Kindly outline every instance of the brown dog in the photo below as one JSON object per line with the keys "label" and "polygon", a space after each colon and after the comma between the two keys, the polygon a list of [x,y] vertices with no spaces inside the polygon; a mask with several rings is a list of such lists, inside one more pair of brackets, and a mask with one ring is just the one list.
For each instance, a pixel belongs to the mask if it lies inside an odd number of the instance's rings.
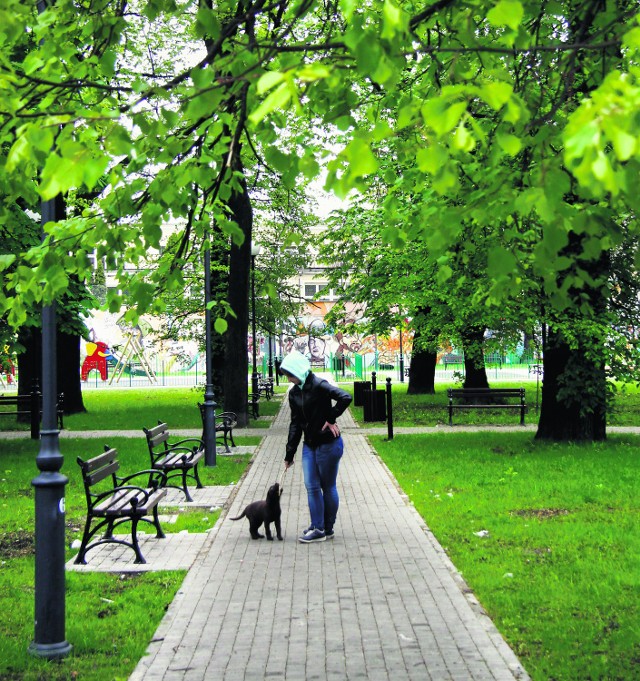
{"label": "brown dog", "polygon": [[281,528],[281,516],[280,497],[282,493],[282,489],[276,481],[269,489],[267,495],[266,500],[256,501],[247,505],[242,514],[230,519],[234,521],[244,517],[248,518],[250,525],[250,534],[253,539],[257,539],[265,537],[257,531],[264,522],[265,533],[268,540],[272,541],[273,539],[269,525],[273,522],[275,527],[277,538],[282,541]]}

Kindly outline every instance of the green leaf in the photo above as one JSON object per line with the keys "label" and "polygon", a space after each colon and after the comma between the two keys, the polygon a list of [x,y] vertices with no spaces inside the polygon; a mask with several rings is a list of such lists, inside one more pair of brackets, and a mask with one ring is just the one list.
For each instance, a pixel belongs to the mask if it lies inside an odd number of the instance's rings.
{"label": "green leaf", "polygon": [[296,71],[296,77],[304,82],[313,82],[324,79],[329,78],[332,72],[326,65],[318,63],[306,65]]}
{"label": "green leaf", "polygon": [[612,124],[605,120],[603,123],[603,127],[607,136],[611,140],[617,159],[623,162],[629,160],[634,154],[638,145],[637,138],[624,130]]}
{"label": "green leaf", "polygon": [[228,323],[225,319],[221,318],[216,318],[214,322],[214,327],[215,331],[219,334],[223,334],[227,331],[228,327]]}
{"label": "green leaf", "polygon": [[420,110],[425,124],[432,128],[440,137],[454,129],[459,123],[462,116],[466,111],[467,106],[467,102],[455,102],[451,104],[445,98],[439,97],[425,102]]}
{"label": "green leaf", "polygon": [[408,27],[408,23],[409,19],[407,14],[391,0],[384,0],[382,15],[382,26],[381,37],[386,40],[392,40],[400,33],[405,33]]}
{"label": "green leaf", "polygon": [[503,151],[510,156],[516,156],[520,151],[522,147],[522,143],[520,139],[512,134],[502,133],[497,133],[496,137],[498,144]]}
{"label": "green leaf", "polygon": [[446,165],[449,157],[445,149],[439,145],[429,145],[431,146],[419,150],[416,155],[416,161],[419,168],[422,172],[427,172],[433,175],[436,175],[442,167]]}
{"label": "green leaf", "polygon": [[97,158],[90,158],[83,162],[83,180],[89,190],[93,189],[104,175],[109,165],[109,158],[106,156],[102,156]]}
{"label": "green leaf", "polygon": [[0,271],[3,271],[10,267],[16,259],[16,255],[12,254],[0,254]]}
{"label": "green leaf", "polygon": [[256,91],[258,95],[261,95],[268,91],[283,81],[286,77],[284,73],[275,71],[266,71],[259,79],[256,85]]}
{"label": "green leaf", "polygon": [[501,246],[497,246],[490,249],[488,253],[488,275],[491,277],[500,277],[513,274],[517,268],[517,261],[514,255],[505,248]]}
{"label": "green leaf", "polygon": [[465,123],[461,121],[457,127],[453,135],[453,148],[463,151],[468,152],[472,151],[476,145],[476,141],[470,133],[468,129],[464,124]]}
{"label": "green leaf", "polygon": [[360,177],[374,173],[378,168],[378,162],[369,145],[365,140],[358,138],[354,138],[349,144],[344,151],[345,156],[349,159],[350,169],[351,176]]}
{"label": "green leaf", "polygon": [[219,38],[221,34],[221,26],[218,17],[218,9],[214,10],[207,7],[205,3],[200,3],[196,18],[196,30],[198,35],[202,37],[207,36],[215,40]]}
{"label": "green leaf", "polygon": [[349,22],[351,19],[355,11],[361,4],[357,0],[339,0],[340,7],[343,15],[346,21]]}
{"label": "green leaf", "polygon": [[275,91],[271,92],[252,113],[248,117],[251,122],[256,124],[263,120],[267,115],[277,109],[284,108],[288,105],[292,97],[291,84],[287,81],[280,84]]}
{"label": "green leaf", "polygon": [[524,12],[522,5],[518,0],[500,0],[495,6],[487,12],[487,19],[493,26],[506,26],[510,28],[514,31],[517,31],[523,18]]}
{"label": "green leaf", "polygon": [[506,82],[499,81],[484,83],[479,89],[479,95],[490,107],[496,111],[499,111],[509,100],[513,92],[513,86]]}

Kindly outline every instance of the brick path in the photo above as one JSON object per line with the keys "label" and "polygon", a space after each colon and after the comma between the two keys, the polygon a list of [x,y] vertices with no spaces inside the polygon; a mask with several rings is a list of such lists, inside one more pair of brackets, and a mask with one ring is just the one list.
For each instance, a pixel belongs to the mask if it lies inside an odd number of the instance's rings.
{"label": "brick path", "polygon": [[288,409],[285,404],[263,440],[245,479],[237,488],[228,513],[206,537],[185,580],[129,681],[221,680],[352,681],[417,680],[452,681],[529,679],[527,674],[459,576],[449,559],[347,413],[339,420],[344,431],[345,451],[339,478],[341,501],[335,540],[305,546],[297,542],[297,534],[310,523],[299,461],[285,476],[282,501],[284,542],[251,541],[246,520],[231,522],[228,516],[238,515],[247,503],[264,497],[268,486],[281,477],[288,426]]}

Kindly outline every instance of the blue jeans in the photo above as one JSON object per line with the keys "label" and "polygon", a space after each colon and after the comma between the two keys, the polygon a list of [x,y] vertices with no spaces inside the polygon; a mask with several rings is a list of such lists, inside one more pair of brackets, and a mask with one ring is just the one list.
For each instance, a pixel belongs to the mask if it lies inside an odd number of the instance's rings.
{"label": "blue jeans", "polygon": [[308,500],[312,526],[319,529],[332,530],[335,522],[339,505],[339,498],[336,484],[339,464],[343,454],[343,441],[341,436],[332,442],[312,448],[303,443],[302,456],[302,463],[305,486],[307,490]]}

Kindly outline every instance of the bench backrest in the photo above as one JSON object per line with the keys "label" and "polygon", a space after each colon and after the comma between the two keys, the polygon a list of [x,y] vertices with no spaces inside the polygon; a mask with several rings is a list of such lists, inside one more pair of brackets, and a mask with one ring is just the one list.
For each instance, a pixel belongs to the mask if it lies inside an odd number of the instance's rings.
{"label": "bench backrest", "polygon": [[490,396],[524,398],[525,394],[525,388],[462,388],[458,389],[452,388],[448,388],[447,393],[449,398],[477,397]]}
{"label": "bench backrest", "polygon": [[112,478],[113,487],[116,483],[115,474],[120,469],[117,450],[109,447],[105,445],[105,452],[86,461],[78,457],[77,462],[81,469],[85,490],[89,507],[92,502],[91,500],[92,496],[91,487],[108,477]]}
{"label": "bench backrest", "polygon": [[170,434],[166,423],[159,421],[157,426],[151,429],[143,428],[146,436],[150,453],[153,455],[155,448],[159,445],[163,444],[166,451],[168,449],[167,442],[170,438]]}

